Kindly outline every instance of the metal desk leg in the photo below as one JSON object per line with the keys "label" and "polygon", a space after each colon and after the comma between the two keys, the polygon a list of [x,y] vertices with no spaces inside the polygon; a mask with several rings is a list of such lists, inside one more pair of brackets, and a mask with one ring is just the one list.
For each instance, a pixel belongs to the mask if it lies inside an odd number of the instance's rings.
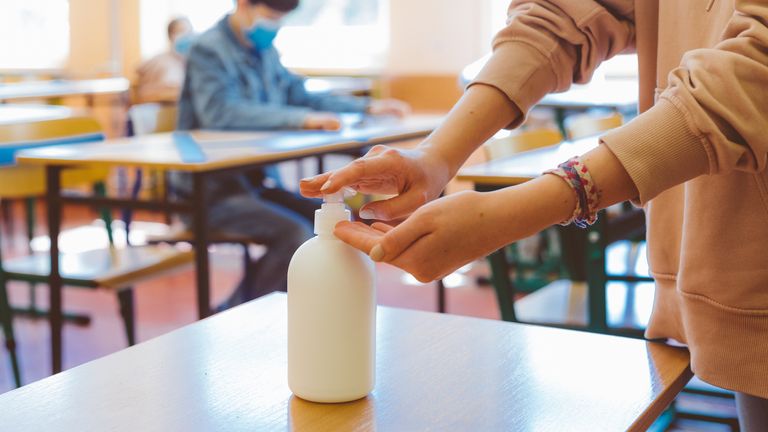
{"label": "metal desk leg", "polygon": [[502,320],[513,322],[517,321],[514,306],[514,301],[515,289],[509,276],[509,266],[505,254],[505,248],[502,248],[487,256],[491,266],[491,280],[496,292]]}
{"label": "metal desk leg", "polygon": [[62,167],[56,166],[46,166],[47,198],[47,214],[50,242],[49,303],[49,317],[51,336],[51,348],[52,370],[54,374],[62,371],[62,288],[62,280],[59,268],[59,246],[58,239],[61,227],[62,207],[61,201],[60,178]]}
{"label": "metal desk leg", "polygon": [[445,287],[443,279],[439,279],[436,281],[437,293],[437,311],[440,313],[446,313],[445,297],[445,293],[446,287]]}
{"label": "metal desk leg", "polygon": [[605,222],[605,212],[602,211],[597,222],[587,230],[587,243],[586,247],[587,259],[588,308],[589,316],[588,326],[592,330],[600,332],[608,332],[607,318],[606,278],[606,261],[605,252],[606,248],[604,232]]}
{"label": "metal desk leg", "polygon": [[209,265],[208,242],[207,213],[208,209],[206,192],[205,190],[204,173],[193,173],[193,202],[194,206],[193,215],[193,227],[195,254],[198,306],[198,317],[201,319],[208,317],[211,313],[210,302],[210,284]]}

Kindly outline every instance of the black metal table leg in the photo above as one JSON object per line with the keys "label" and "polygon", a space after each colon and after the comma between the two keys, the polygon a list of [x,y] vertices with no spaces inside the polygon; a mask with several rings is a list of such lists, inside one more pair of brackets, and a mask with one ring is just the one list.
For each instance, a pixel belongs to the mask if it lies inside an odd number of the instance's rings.
{"label": "black metal table leg", "polygon": [[197,289],[198,311],[198,315],[200,319],[206,318],[211,314],[210,301],[210,293],[209,288],[210,284],[209,265],[208,242],[207,213],[208,209],[206,192],[205,190],[204,173],[193,173],[193,200],[194,204],[193,219],[193,229],[194,239]]}
{"label": "black metal table leg", "polygon": [[505,255],[506,252],[504,246],[487,257],[491,266],[491,280],[496,292],[502,320],[512,322],[517,321],[514,305],[515,287],[509,276],[509,264]]}
{"label": "black metal table leg", "polygon": [[437,287],[437,311],[440,313],[446,313],[446,308],[445,300],[446,292],[445,294],[446,288],[443,279],[439,279],[436,281]]}
{"label": "black metal table leg", "polygon": [[51,348],[52,370],[54,374],[63,370],[62,351],[62,280],[59,268],[59,246],[58,239],[61,227],[62,210],[61,205],[60,175],[63,167],[55,166],[46,166],[47,198],[47,214],[50,242],[49,310],[49,317],[51,336]]}
{"label": "black metal table leg", "polygon": [[603,333],[608,332],[607,315],[607,299],[606,286],[607,280],[605,267],[606,265],[606,259],[605,254],[606,248],[604,232],[605,222],[605,211],[601,211],[600,216],[594,225],[587,229],[587,241],[586,250],[588,294],[588,309],[589,317],[588,326],[591,330]]}

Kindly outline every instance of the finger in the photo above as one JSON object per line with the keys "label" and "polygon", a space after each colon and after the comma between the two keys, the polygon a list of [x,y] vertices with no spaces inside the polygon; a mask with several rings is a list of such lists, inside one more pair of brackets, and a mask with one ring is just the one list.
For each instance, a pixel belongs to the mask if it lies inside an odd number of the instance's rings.
{"label": "finger", "polygon": [[390,147],[383,145],[376,145],[370,149],[366,154],[365,157],[368,157],[377,155],[388,149]]}
{"label": "finger", "polygon": [[367,254],[379,243],[384,234],[360,222],[354,222],[342,221],[335,226],[334,235],[341,240]]}
{"label": "finger", "polygon": [[364,179],[364,178],[386,173],[390,174],[394,169],[398,169],[394,165],[393,161],[388,158],[378,157],[373,157],[369,158],[361,158],[354,161],[344,167],[334,171],[326,183],[321,188],[322,193],[333,193],[337,191],[342,187],[352,185]]}
{"label": "finger", "polygon": [[375,261],[391,262],[403,253],[413,244],[423,237],[429,234],[425,224],[419,222],[419,218],[411,218],[390,230],[380,238],[379,242],[372,248],[369,254],[371,258]]}
{"label": "finger", "polygon": [[380,222],[375,222],[369,226],[372,226],[370,227],[384,233],[391,231],[394,227],[390,225]]}
{"label": "finger", "polygon": [[332,172],[328,172],[309,178],[305,178],[300,181],[300,192],[302,196],[313,198],[319,198],[323,195],[321,191],[322,185],[326,183]]}
{"label": "finger", "polygon": [[392,220],[408,216],[428,201],[425,192],[412,190],[389,199],[372,202],[362,207],[359,213],[361,218],[368,219]]}

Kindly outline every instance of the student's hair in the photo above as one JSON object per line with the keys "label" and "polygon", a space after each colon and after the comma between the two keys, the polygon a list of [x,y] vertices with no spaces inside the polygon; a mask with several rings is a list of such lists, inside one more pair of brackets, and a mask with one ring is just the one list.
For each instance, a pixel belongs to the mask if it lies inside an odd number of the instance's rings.
{"label": "student's hair", "polygon": [[248,0],[251,5],[263,4],[268,7],[277,11],[284,12],[289,12],[295,10],[299,4],[299,0]]}
{"label": "student's hair", "polygon": [[186,17],[181,16],[183,17],[177,17],[171,20],[168,24],[167,29],[168,36],[170,39],[176,29],[176,27],[185,23],[189,23],[189,19]]}

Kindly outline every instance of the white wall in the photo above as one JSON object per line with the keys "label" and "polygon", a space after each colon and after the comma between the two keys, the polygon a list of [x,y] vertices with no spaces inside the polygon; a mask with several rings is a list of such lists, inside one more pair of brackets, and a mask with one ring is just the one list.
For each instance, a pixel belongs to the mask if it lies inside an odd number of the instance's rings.
{"label": "white wall", "polygon": [[393,74],[458,74],[463,67],[490,51],[491,39],[497,28],[504,20],[507,0],[390,0],[390,12],[391,28],[390,55],[386,72]]}

